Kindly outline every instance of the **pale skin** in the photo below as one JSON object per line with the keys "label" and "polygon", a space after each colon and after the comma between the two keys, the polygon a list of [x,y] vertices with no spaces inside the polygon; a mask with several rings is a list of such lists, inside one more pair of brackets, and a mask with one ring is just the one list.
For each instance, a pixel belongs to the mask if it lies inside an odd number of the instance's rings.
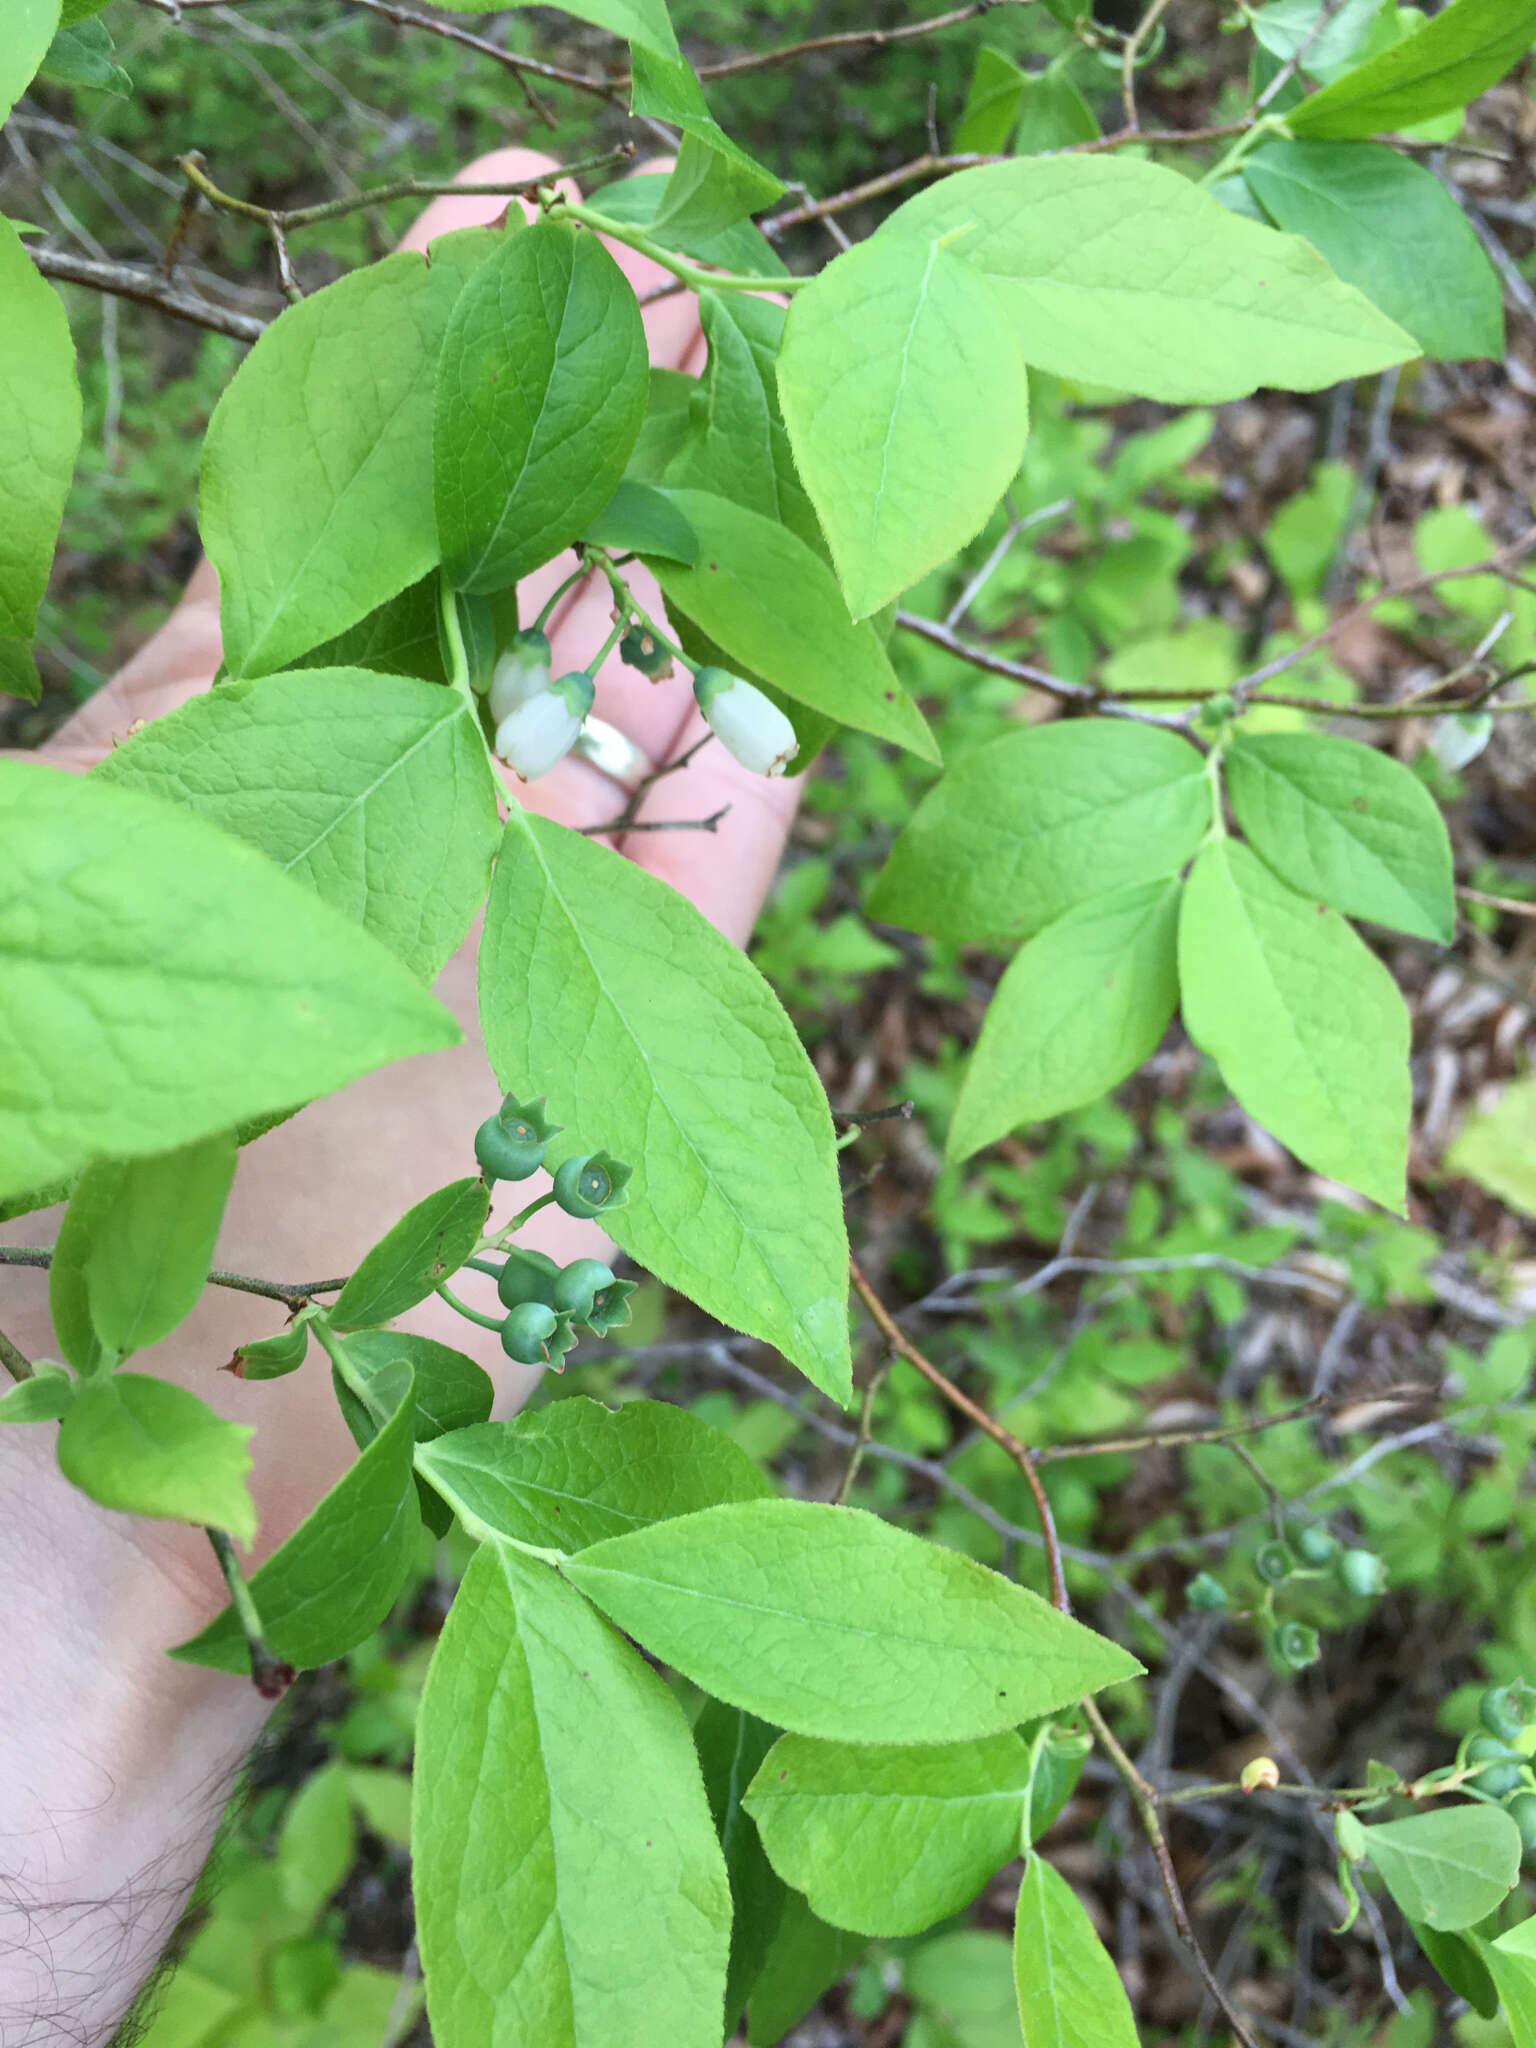
{"label": "pale skin", "polygon": [[[0,1721],[7,1737],[0,1781],[0,2039],[10,2048],[109,2041],[170,1933],[205,1857],[224,1797],[268,1710],[247,1681],[170,1662],[162,1654],[221,1610],[226,1594],[207,1541],[196,1529],[106,1512],[70,1487],[57,1472],[52,1425],[0,1429]],[[398,1063],[315,1105],[244,1151],[215,1257],[219,1267],[289,1282],[344,1274],[412,1201],[472,1169],[471,1134],[501,1097],[481,1044],[474,1004],[477,925],[436,984],[466,1033],[460,1047]],[[249,1296],[213,1288],[178,1331],[134,1365],[191,1387],[227,1415],[254,1425],[252,1486],[261,1523],[251,1568],[282,1540],[355,1456],[317,1352],[289,1379],[246,1385],[219,1371],[239,1342],[280,1329],[282,1310]],[[698,819],[731,805],[717,832],[631,832],[616,851],[680,890],[729,937],[744,944],[775,872],[797,800],[798,783],[752,776],[711,739],[685,770],[662,779],[646,797],[640,819]],[[220,658],[216,578],[204,562],[166,626],[33,759],[84,772],[139,720],[157,717],[208,686]],[[657,765],[675,758],[704,734],[685,674],[653,686],[612,656],[597,677],[596,714],[627,733]],[[508,776],[508,800],[575,827],[620,813],[625,792],[574,757],[526,788]],[[433,1301],[398,1322],[475,1355],[498,1380],[498,1413],[514,1410],[538,1375],[506,1361],[495,1338]],[[586,665],[609,634],[611,598],[600,580],[570,592],[551,620],[555,672]],[[0,1326],[29,1358],[54,1355],[45,1273],[0,1268]],[[644,309],[652,362],[697,372],[704,349],[691,296],[677,295]],[[505,201],[471,196],[434,200],[403,241],[416,250],[446,230],[499,218]],[[545,1210],[522,1237],[561,1260],[606,1251],[598,1227]],[[518,182],[555,168],[532,151],[502,150],[466,168],[465,180]],[[52,1243],[62,1212],[51,1209],[2,1227],[7,1242]],[[530,577],[519,596],[528,619],[574,564],[568,556]],[[621,247],[612,251],[640,293],[665,278],[649,260]],[[494,1222],[547,1185],[544,1177],[498,1192]],[[635,571],[636,596],[658,609],[655,587]],[[544,1091],[546,1076],[519,1077],[530,1095]]]}

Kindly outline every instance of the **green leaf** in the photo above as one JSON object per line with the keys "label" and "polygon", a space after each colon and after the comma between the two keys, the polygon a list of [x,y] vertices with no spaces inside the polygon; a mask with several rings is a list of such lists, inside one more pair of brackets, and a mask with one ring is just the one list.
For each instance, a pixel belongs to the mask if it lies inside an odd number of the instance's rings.
{"label": "green leaf", "polygon": [[420,680],[339,667],[223,684],[149,723],[105,758],[94,776],[184,805],[247,841],[308,886],[343,916],[369,931],[423,979],[430,981],[462,940],[485,895],[500,829],[496,785],[470,703],[462,696]]}
{"label": "green leaf", "polygon": [[302,1785],[285,1814],[278,1840],[277,1865],[285,1902],[293,1910],[312,1920],[345,1880],[350,1871],[356,1847],[352,1800],[345,1766],[332,1761],[314,1772]]}
{"label": "green leaf", "polygon": [[41,681],[30,646],[21,640],[0,638],[0,692],[18,697],[32,704],[39,702],[41,695]]}
{"label": "green leaf", "polygon": [[1517,63],[1536,35],[1536,0],[1455,0],[1405,40],[1334,81],[1286,113],[1287,125],[1297,136],[1347,140],[1405,127],[1467,104]]}
{"label": "green leaf", "polygon": [[622,476],[644,414],[648,389],[646,337],[634,291],[596,236],[568,222],[541,221],[506,239],[463,292],[449,323],[438,372],[432,431],[435,502],[444,563],[460,590],[491,593],[508,587],[573,541],[609,501]]}
{"label": "green leaf", "polygon": [[1297,56],[1301,69],[1311,76],[1325,79],[1347,66],[1370,37],[1382,12],[1382,0],[1345,0],[1331,13],[1321,0],[1272,0],[1252,15],[1249,23],[1257,43],[1282,65]]}
{"label": "green leaf", "polygon": [[858,1961],[867,1946],[866,1939],[829,1926],[817,1918],[801,1894],[789,1891],[765,1961],[749,1995],[747,2038],[753,2048],[775,2048],[825,1991]]}
{"label": "green leaf", "polygon": [[64,1358],[85,1376],[115,1365],[118,1361],[102,1341],[90,1309],[88,1276],[96,1238],[109,1224],[120,1183],[120,1162],[98,1161],[80,1175],[72,1188],[49,1268],[49,1309],[56,1342]]}
{"label": "green leaf", "polygon": [[1497,1987],[1515,2048],[1536,2048],[1536,1928],[1529,1917],[1490,1943],[1474,1936],[1468,1938]]}
{"label": "green leaf", "polygon": [[[431,474],[431,393],[439,349],[463,281],[463,265],[401,252],[347,275],[286,309],[257,341],[214,411],[203,448],[200,514],[202,537],[219,575],[224,658],[234,676],[266,674],[352,625],[419,578],[439,560]],[[485,235],[483,247],[510,248],[518,239]]]}
{"label": "green leaf", "polygon": [[1022,2048],[1010,1946],[1000,1933],[964,1928],[951,1930],[919,1945],[904,1962],[904,1989],[918,2007],[918,2016],[909,2032],[910,2048]]}
{"label": "green leaf", "polygon": [[693,239],[721,234],[783,194],[784,183],[731,140],[709,112],[703,91],[690,65],[676,53],[664,61],[640,47],[632,52],[632,112],[635,117],[666,121],[682,130],[682,144],[653,220],[662,241],[677,233]]}
{"label": "green leaf", "polygon": [[1289,890],[1248,847],[1223,839],[1204,848],[1187,880],[1180,920],[1179,967],[1184,1022],[1196,1044],[1213,1057],[1242,1106],[1313,1169],[1358,1188],[1385,1207],[1403,1213],[1409,1095],[1407,1010],[1391,974],[1336,913]]}
{"label": "green leaf", "polygon": [[983,1737],[1134,1674],[1141,1668],[1130,1655],[969,1558],[934,1546],[863,1511],[775,1498],[715,1507],[594,1545],[561,1567],[569,1578],[646,1648],[712,1694],[793,1732],[832,1740],[882,1743],[943,1742]]}
{"label": "green leaf", "polygon": [[[670,247],[732,273],[781,278],[789,274],[780,257],[761,231],[749,221],[740,221],[716,234],[693,234],[673,220],[656,237]],[[671,177],[666,170],[631,174],[591,194],[586,203],[609,219],[653,228]],[[694,380],[674,371],[651,370],[653,388],[657,379],[692,384]]]}
{"label": "green leaf", "polygon": [[616,552],[632,552],[658,556],[686,564],[695,562],[699,551],[699,540],[668,490],[627,478],[621,479],[607,505],[588,524],[580,539]]}
{"label": "green leaf", "polygon": [[421,1454],[419,1467],[476,1537],[500,1537],[573,1552],[610,1537],[722,1502],[770,1496],[771,1484],[735,1442],[685,1409],[650,1400],[630,1401],[615,1412],[586,1397],[555,1400],[540,1410],[447,1435]]}
{"label": "green leaf", "polygon": [[1501,283],[1462,209],[1431,171],[1383,145],[1277,140],[1245,158],[1243,172],[1251,189],[1277,227],[1305,237],[1335,271],[1414,337],[1426,355],[1448,359],[1504,356],[1504,322]]}
{"label": "green leaf", "polygon": [[474,1175],[444,1186],[415,1204],[364,1257],[337,1298],[330,1316],[336,1328],[344,1330],[387,1323],[424,1299],[471,1255],[485,1226],[490,1198],[485,1181]]}
{"label": "green leaf", "polygon": [[377,607],[358,623],[292,659],[287,672],[332,668],[357,669],[399,677],[414,677],[440,685],[448,680],[439,644],[440,608],[440,575],[435,569]]}
{"label": "green leaf", "polygon": [[308,1350],[308,1322],[300,1318],[281,1331],[265,1338],[252,1340],[238,1346],[230,1367],[237,1378],[255,1380],[284,1377],[301,1367],[306,1361]]}
{"label": "green leaf", "polygon": [[1155,727],[1097,720],[1062,722],[1008,733],[972,751],[925,796],[899,835],[869,901],[871,916],[954,940],[1018,939],[1042,930],[1078,903],[1174,872],[1195,852],[1210,822],[1211,798],[1201,755],[1177,735]]}
{"label": "green leaf", "polygon": [[700,315],[708,346],[707,368],[697,384],[685,435],[666,474],[672,484],[709,492],[782,525],[818,555],[825,556],[825,540],[797,472],[778,400],[776,360],[784,323],[783,308],[747,293],[705,292],[699,294]]}
{"label": "green leaf", "polygon": [[1413,339],[1332,272],[1310,244],[1239,218],[1177,171],[1121,158],[1079,156],[1033,159],[957,172],[897,209],[879,232],[931,238],[963,230],[952,253],[982,271],[1009,312],[1025,361],[1072,379],[1175,403],[1225,400],[1247,395],[1260,385],[1310,390],[1387,367],[1419,353]]}
{"label": "green leaf", "polygon": [[[664,0],[558,0],[558,10],[579,20],[586,21],[657,55],[676,60],[679,51]],[[504,11],[508,0],[446,0],[453,11],[475,13]],[[530,4],[530,0],[518,0],[519,5]]]}
{"label": "green leaf", "polygon": [[[6,33],[0,40],[0,121],[4,120],[36,73],[58,27],[60,16],[58,0],[7,0]],[[9,308],[12,304],[10,279],[0,272],[0,294]],[[0,420],[6,420],[11,408],[0,406]]]}
{"label": "green leaf", "polygon": [[[6,508],[0,527],[0,639],[26,642],[32,637],[37,606],[46,585],[81,432],[81,403],[69,326],[58,295],[36,269],[12,224],[0,219],[0,302],[6,309],[0,328],[0,489]],[[0,100],[5,100],[4,77],[12,51],[25,44],[31,0],[25,0],[20,21],[8,20],[0,62]],[[28,681],[15,655],[6,657],[7,688]]]}
{"label": "green leaf", "polygon": [[1446,1171],[1469,1177],[1495,1194],[1501,1201],[1529,1217],[1536,1218],[1536,1077],[1527,1077],[1510,1084],[1493,1107],[1473,1113],[1445,1155]]}
{"label": "green leaf", "polygon": [[254,1428],[227,1421],[189,1390],[152,1376],[121,1372],[79,1384],[60,1429],[57,1460],[65,1477],[102,1506],[136,1514],[220,1527],[247,1546],[254,1540],[257,1514],[245,1480],[252,1463],[247,1447]]}
{"label": "green leaf", "polygon": [[1505,1809],[1479,1802],[1434,1809],[1364,1829],[1367,1854],[1396,1903],[1408,1918],[1445,1933],[1471,1927],[1494,1910],[1519,1880],[1521,1841],[1518,1826]]}
{"label": "green leaf", "polygon": [[1177,1005],[1178,880],[1131,884],[1072,908],[1024,946],[1004,975],[987,1010],[951,1123],[946,1156],[960,1161],[1023,1124],[1035,1122],[1096,1101],[1137,1068],[1157,1047]]}
{"label": "green leaf", "polygon": [[434,1653],[421,1706],[415,1765],[413,1864],[419,1935],[434,2036],[448,2048],[536,2042],[544,2048],[719,2048],[730,1923],[728,1886],[686,1721],[668,1688],[553,1573],[500,1543],[487,1543],[471,1562]]}
{"label": "green leaf", "polygon": [[799,703],[935,761],[938,750],[926,723],[899,683],[872,623],[854,624],[831,572],[803,541],[775,521],[702,491],[678,490],[673,496],[699,537],[702,553],[692,568],[658,559],[649,562],[670,606],[694,621],[738,666],[744,665]]}
{"label": "green leaf", "polygon": [[1051,62],[1043,72],[1029,75],[1013,143],[1014,155],[1033,155],[1096,139],[1101,132],[1095,115],[1070,75],[1078,51],[1070,49]]}
{"label": "green leaf", "polygon": [[759,1835],[743,1804],[748,1785],[774,1743],[777,1731],[748,1713],[706,1698],[692,1731],[712,1816],[725,1861],[732,1897],[731,1949],[725,1996],[725,2028],[728,2036],[738,2025],[750,1989],[763,1973],[786,1906],[787,1891],[766,1857]]}
{"label": "green leaf", "polygon": [[1227,782],[1235,815],[1256,852],[1286,883],[1346,913],[1448,945],[1455,934],[1452,850],[1441,810],[1420,779],[1387,754],[1353,740],[1321,734],[1275,734],[1238,739],[1226,757]]}
{"label": "green leaf", "polygon": [[165,1153],[92,1163],[78,1182],[67,1215],[91,1218],[74,1266],[84,1286],[90,1319],[104,1352],[120,1358],[166,1337],[194,1309],[206,1286],[215,1243],[235,1170],[237,1149],[233,1133],[226,1131]]}
{"label": "green leaf", "polygon": [[41,75],[69,87],[99,90],[124,98],[132,91],[132,79],[114,60],[114,42],[103,24],[93,18],[73,25],[59,27],[41,63]]}
{"label": "green leaf", "polygon": [[1020,2021],[1027,2048],[1137,2048],[1138,2036],[1133,2014],[1118,1972],[1072,1888],[1038,1853],[1026,1857],[1015,1922],[1014,1963]]}
{"label": "green leaf", "polygon": [[972,75],[961,117],[952,134],[951,148],[954,153],[998,154],[1006,152],[1030,78],[1004,52],[984,43],[977,48]]}
{"label": "green leaf", "polygon": [[922,237],[881,233],[835,259],[791,303],[778,361],[778,389],[797,466],[819,518],[854,619],[875,612],[975,537],[1017,472],[1028,431],[1028,384],[1008,314],[985,280],[959,254]]}
{"label": "green leaf", "polygon": [[[1419,1922],[1411,1922],[1413,1933],[1428,1960],[1448,1985],[1486,2017],[1496,2016],[1499,2005],[1499,1994],[1487,1963],[1483,1959],[1476,1936],[1438,1932]],[[1536,2048],[1536,2033],[1525,2047]]]}
{"label": "green leaf", "polygon": [[911,1935],[963,1908],[998,1869],[1018,1852],[1030,1771],[1029,1750],[1012,1731],[981,1741],[933,1747],[884,1747],[811,1741],[797,1735],[782,1736],[759,1768],[744,1801],[775,1869],[826,1921],[877,1937]]}
{"label": "green leaf", "polygon": [[[383,1426],[347,1472],[249,1580],[267,1643],[276,1656],[300,1669],[315,1668],[346,1654],[381,1624],[401,1592],[411,1568],[421,1526],[411,1472],[414,1437],[413,1375],[404,1358],[393,1375],[373,1382],[380,1394],[391,1392],[394,1404]],[[199,1634],[168,1652],[182,1661],[241,1675],[249,1671],[247,1642],[232,1609],[227,1608]]]}
{"label": "green leaf", "polygon": [[[353,1379],[363,1381],[370,1399],[363,1399],[332,1365],[332,1385],[344,1419],[359,1448],[366,1448],[378,1434],[381,1416],[387,1421],[401,1360],[415,1371],[413,1429],[418,1448],[444,1435],[485,1423],[491,1411],[495,1389],[489,1374],[465,1354],[421,1336],[384,1330],[362,1330],[348,1333],[343,1346]],[[414,1481],[423,1520],[435,1536],[447,1534],[453,1510],[423,1475],[418,1455]]]}
{"label": "green leaf", "polygon": [[[661,882],[581,835],[518,811],[510,821],[490,893],[479,964],[480,1009],[487,1051],[500,1085],[517,1093],[547,1092],[551,1115],[571,1133],[601,1132],[605,1146],[636,1169],[635,1200],[604,1221],[629,1255],[719,1319],[776,1345],[824,1391],[845,1402],[850,1386],[844,1229],[832,1128],[824,1091],[787,1017],[763,977],[693,906]],[[551,1052],[580,1046],[580,1059]],[[577,1149],[568,1135],[561,1157]]]}
{"label": "green leaf", "polygon": [[61,1420],[73,1401],[77,1383],[63,1366],[51,1361],[44,1360],[35,1362],[32,1376],[9,1389],[0,1399],[0,1423],[15,1424]]}
{"label": "green leaf", "polygon": [[35,764],[0,762],[0,863],[12,892],[0,915],[0,1033],[9,1048],[14,1079],[0,1108],[0,1197],[24,1192],[82,1167],[92,1156],[166,1150],[248,1118],[291,1109],[395,1058],[459,1042],[455,1019],[367,934],[357,931],[256,851],[205,821],[154,798]]}

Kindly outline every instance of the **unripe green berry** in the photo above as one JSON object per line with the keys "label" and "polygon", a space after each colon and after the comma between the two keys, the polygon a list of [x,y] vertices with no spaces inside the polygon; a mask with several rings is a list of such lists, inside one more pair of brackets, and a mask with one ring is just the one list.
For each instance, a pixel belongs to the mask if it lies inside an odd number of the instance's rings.
{"label": "unripe green berry", "polygon": [[613,1283],[614,1275],[606,1265],[594,1258],[581,1258],[567,1265],[559,1274],[553,1286],[552,1304],[558,1311],[569,1315],[577,1322],[585,1322],[598,1293]]}
{"label": "unripe green berry", "polygon": [[509,1252],[498,1280],[498,1295],[503,1305],[510,1309],[527,1302],[535,1302],[554,1308],[554,1287],[561,1270],[557,1262],[537,1250],[518,1247]]}
{"label": "unripe green berry", "polygon": [[1255,1555],[1254,1564],[1257,1575],[1264,1584],[1276,1584],[1289,1577],[1295,1568],[1296,1560],[1289,1546],[1282,1541],[1270,1541],[1260,1546]]}
{"label": "unripe green berry", "polygon": [[548,1340],[555,1334],[560,1320],[552,1308],[538,1301],[523,1301],[509,1311],[501,1330],[501,1343],[506,1354],[515,1361],[526,1364],[543,1364],[548,1362]]}
{"label": "unripe green berry", "polygon": [[1300,1672],[1318,1661],[1320,1654],[1320,1641],[1317,1631],[1309,1626],[1295,1622],[1287,1622],[1273,1630],[1269,1639],[1269,1646],[1277,1662],[1286,1669]]}
{"label": "unripe green berry", "polygon": [[606,1336],[613,1330],[627,1325],[633,1317],[628,1298],[636,1292],[636,1282],[616,1279],[597,1293],[584,1319],[586,1326],[599,1336]]}
{"label": "unripe green berry", "polygon": [[1510,1685],[1493,1688],[1484,1694],[1479,1704],[1479,1715],[1485,1730],[1507,1742],[1511,1742],[1529,1725],[1536,1707],[1536,1691],[1520,1679]]}
{"label": "unripe green berry", "polygon": [[1374,1598],[1386,1590],[1387,1580],[1386,1568],[1380,1557],[1365,1549],[1348,1549],[1341,1554],[1337,1567],[1341,1581],[1348,1591],[1362,1598]]}
{"label": "unripe green berry", "polygon": [[586,1156],[576,1155],[564,1162],[554,1175],[554,1195],[558,1206],[576,1217],[591,1218],[605,1210],[622,1206],[627,1202],[627,1185],[632,1176],[632,1168],[603,1152]]}
{"label": "unripe green berry", "polygon": [[1492,1735],[1480,1734],[1474,1736],[1467,1742],[1464,1754],[1467,1765],[1480,1766],[1475,1779],[1478,1789],[1498,1799],[1513,1792],[1526,1783],[1522,1758]]}
{"label": "unripe green berry", "polygon": [[542,1142],[520,1139],[494,1116],[485,1121],[476,1131],[474,1143],[475,1156],[487,1180],[519,1181],[530,1176],[543,1164],[545,1146]]}
{"label": "unripe green berry", "polygon": [[1299,1529],[1294,1538],[1295,1549],[1305,1564],[1312,1567],[1320,1567],[1331,1563],[1338,1553],[1340,1547],[1337,1539],[1322,1524],[1312,1524]]}
{"label": "unripe green berry", "polygon": [[1186,1602],[1189,1607],[1198,1612],[1215,1612],[1226,1608],[1229,1604],[1228,1596],[1223,1584],[1212,1575],[1202,1571],[1191,1580],[1186,1589]]}

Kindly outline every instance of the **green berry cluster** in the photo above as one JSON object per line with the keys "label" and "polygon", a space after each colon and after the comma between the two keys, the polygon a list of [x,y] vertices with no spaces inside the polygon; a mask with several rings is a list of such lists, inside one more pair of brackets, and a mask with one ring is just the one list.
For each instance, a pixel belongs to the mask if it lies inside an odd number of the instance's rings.
{"label": "green berry cluster", "polygon": [[1503,1803],[1520,1830],[1527,1862],[1536,1860],[1536,1736],[1536,1690],[1521,1680],[1485,1691],[1479,1703],[1480,1728],[1462,1741],[1457,1758],[1458,1769],[1469,1773],[1467,1787],[1483,1797]]}
{"label": "green berry cluster", "polygon": [[[1382,1559],[1370,1550],[1346,1547],[1322,1523],[1306,1524],[1258,1545],[1251,1564],[1259,1585],[1258,1596],[1246,1611],[1260,1625],[1272,1663],[1281,1672],[1297,1672],[1314,1664],[1320,1656],[1320,1639],[1316,1628],[1294,1620],[1281,1620],[1275,1611],[1276,1593],[1287,1581],[1331,1579],[1340,1590],[1359,1598],[1375,1598],[1387,1589],[1387,1571]],[[1226,1586],[1212,1574],[1202,1570],[1186,1586],[1186,1604],[1195,1612],[1216,1613],[1234,1605]]]}
{"label": "green berry cluster", "polygon": [[575,1342],[577,1329],[583,1327],[602,1337],[630,1321],[629,1297],[635,1290],[635,1283],[615,1278],[609,1267],[595,1258],[581,1258],[563,1267],[542,1252],[516,1247],[508,1252],[498,1278],[498,1296],[507,1313],[501,1329],[502,1347],[510,1358],[525,1364],[549,1364],[561,1371],[564,1355]]}

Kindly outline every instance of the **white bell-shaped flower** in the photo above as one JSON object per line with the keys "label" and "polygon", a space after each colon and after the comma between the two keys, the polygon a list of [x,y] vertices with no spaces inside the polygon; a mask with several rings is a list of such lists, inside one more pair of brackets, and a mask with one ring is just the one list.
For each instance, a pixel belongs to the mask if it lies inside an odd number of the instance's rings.
{"label": "white bell-shaped flower", "polygon": [[536,629],[525,629],[517,634],[498,660],[493,670],[488,697],[492,720],[498,728],[512,711],[550,685],[552,655],[550,643],[544,633]]}
{"label": "white bell-shaped flower", "polygon": [[696,673],[694,687],[696,699],[707,723],[729,752],[750,771],[767,777],[781,775],[799,747],[791,721],[756,687],[720,667],[706,666]]}
{"label": "white bell-shaped flower", "polygon": [[570,751],[592,706],[594,694],[593,678],[583,672],[571,672],[554,680],[513,707],[496,727],[495,753],[525,782],[542,777]]}

